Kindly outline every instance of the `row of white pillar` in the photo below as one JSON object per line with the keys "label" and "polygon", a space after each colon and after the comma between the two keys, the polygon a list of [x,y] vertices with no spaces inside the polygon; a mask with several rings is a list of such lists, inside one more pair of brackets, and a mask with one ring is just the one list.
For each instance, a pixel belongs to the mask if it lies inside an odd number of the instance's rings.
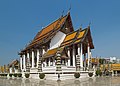
{"label": "row of white pillar", "polygon": [[55,62],[57,61],[53,60],[52,63],[49,57],[48,59],[48,63],[47,65],[47,61],[46,59],[44,63],[43,61],[43,65],[45,65],[43,67],[49,66],[53,65],[51,66],[55,66]]}
{"label": "row of white pillar", "polygon": [[[83,67],[83,51],[82,47],[83,47],[82,43],[80,44],[78,44],[78,49],[77,50],[78,54],[80,57],[80,67],[84,68]],[[26,58],[24,53],[20,59],[20,65],[22,71],[22,69],[26,70]],[[75,51],[75,46],[73,46],[72,56],[73,58],[72,59],[73,63],[72,61],[74,68],[76,65],[75,61],[76,55],[76,51],[75,53],[76,49]],[[88,55],[88,68],[90,64],[89,65],[90,61],[90,49],[89,42],[87,47]],[[35,59],[34,52],[35,51],[32,51],[32,68],[34,68],[35,64],[34,57]],[[68,48],[68,58],[69,56],[68,62],[68,66],[71,66],[71,62],[70,59],[71,61],[70,56],[70,48]],[[37,66],[36,66],[38,69],[39,54],[40,56],[39,49],[37,49],[37,63],[36,61]],[[29,61],[30,57],[29,52],[27,52],[27,58]],[[45,53],[45,49],[43,49],[42,52],[43,55]],[[47,66],[46,62],[44,62],[45,68]],[[50,58],[48,63],[49,65],[50,67]],[[56,64],[54,63],[53,63],[54,65]],[[86,54],[85,57],[86,59]]]}
{"label": "row of white pillar", "polygon": [[[22,71],[23,69],[26,70],[26,61],[27,63],[25,54],[23,54],[20,58],[20,67]],[[31,63],[33,69],[35,66],[35,60],[34,62],[35,57],[34,53],[36,52],[32,51],[32,65]],[[39,55],[40,55],[39,49],[37,49],[37,63],[36,61],[37,66],[36,67],[38,68]],[[31,53],[27,52],[27,58],[30,62],[30,54]],[[44,48],[43,50],[43,53],[42,54],[46,53],[45,52]]]}
{"label": "row of white pillar", "polygon": [[[80,44],[78,44],[78,49],[77,50],[78,54],[80,57],[80,67],[84,68],[83,67],[83,50],[82,46],[83,47],[82,43]],[[73,63],[72,61],[74,68],[76,64],[75,61],[75,57],[76,57],[75,53],[76,49],[75,51],[75,46],[73,44],[73,49],[72,53],[73,57],[72,55],[73,58],[72,59]],[[87,47],[88,55],[88,68],[90,64],[89,65],[90,61],[90,49],[89,42]],[[68,48],[68,58],[69,56],[68,62],[68,66],[71,66],[71,62],[70,59],[71,61],[70,56],[70,48]],[[86,55],[84,55],[85,59],[86,57]]]}

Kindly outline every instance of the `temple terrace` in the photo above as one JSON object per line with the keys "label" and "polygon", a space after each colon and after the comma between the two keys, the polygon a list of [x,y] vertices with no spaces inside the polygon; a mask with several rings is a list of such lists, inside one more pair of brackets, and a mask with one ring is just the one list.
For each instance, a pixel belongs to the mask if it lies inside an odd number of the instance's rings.
{"label": "temple terrace", "polygon": [[[91,54],[91,52],[94,47],[90,29],[90,25],[83,29],[81,26],[78,30],[75,31],[73,27],[71,18],[70,13],[69,11],[64,17],[62,14],[62,16],[45,27],[40,31],[38,32],[34,38],[24,49],[19,52],[20,58],[20,71],[22,72],[23,76],[26,72],[30,74],[30,78],[38,78],[38,74],[40,73],[44,73],[45,75],[45,79],[59,79],[57,78],[64,79],[70,79],[74,78],[74,73],[77,72],[81,72],[81,77],[88,77],[88,71],[90,71],[90,67],[92,69],[93,69],[94,65],[91,65],[92,52]],[[91,70],[91,71],[95,72],[93,71],[95,70]]]}

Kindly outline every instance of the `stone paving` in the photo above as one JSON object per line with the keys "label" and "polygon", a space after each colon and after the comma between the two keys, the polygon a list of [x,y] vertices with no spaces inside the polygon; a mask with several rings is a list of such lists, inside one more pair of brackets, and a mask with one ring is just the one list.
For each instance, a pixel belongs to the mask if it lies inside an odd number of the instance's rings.
{"label": "stone paving", "polygon": [[68,80],[58,81],[46,80],[32,79],[22,79],[18,78],[10,79],[12,78],[8,79],[4,78],[0,78],[0,86],[120,86],[120,77],[93,77],[95,78],[90,78],[78,79]]}

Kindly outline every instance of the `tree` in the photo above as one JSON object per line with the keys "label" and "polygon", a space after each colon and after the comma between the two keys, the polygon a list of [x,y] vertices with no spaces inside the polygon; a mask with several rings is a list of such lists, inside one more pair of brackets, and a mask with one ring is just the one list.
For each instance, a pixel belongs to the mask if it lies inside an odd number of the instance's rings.
{"label": "tree", "polygon": [[100,57],[99,62],[100,64],[104,64],[105,59],[101,59]]}

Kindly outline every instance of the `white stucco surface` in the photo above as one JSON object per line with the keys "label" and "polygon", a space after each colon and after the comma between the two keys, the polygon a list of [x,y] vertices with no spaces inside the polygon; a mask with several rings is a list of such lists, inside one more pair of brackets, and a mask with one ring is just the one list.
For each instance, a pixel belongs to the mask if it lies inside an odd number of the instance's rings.
{"label": "white stucco surface", "polygon": [[63,41],[66,35],[67,34],[62,33],[64,32],[58,31],[60,32],[56,33],[56,35],[51,39],[50,48],[51,49],[57,48],[59,45],[60,47],[60,45]]}

